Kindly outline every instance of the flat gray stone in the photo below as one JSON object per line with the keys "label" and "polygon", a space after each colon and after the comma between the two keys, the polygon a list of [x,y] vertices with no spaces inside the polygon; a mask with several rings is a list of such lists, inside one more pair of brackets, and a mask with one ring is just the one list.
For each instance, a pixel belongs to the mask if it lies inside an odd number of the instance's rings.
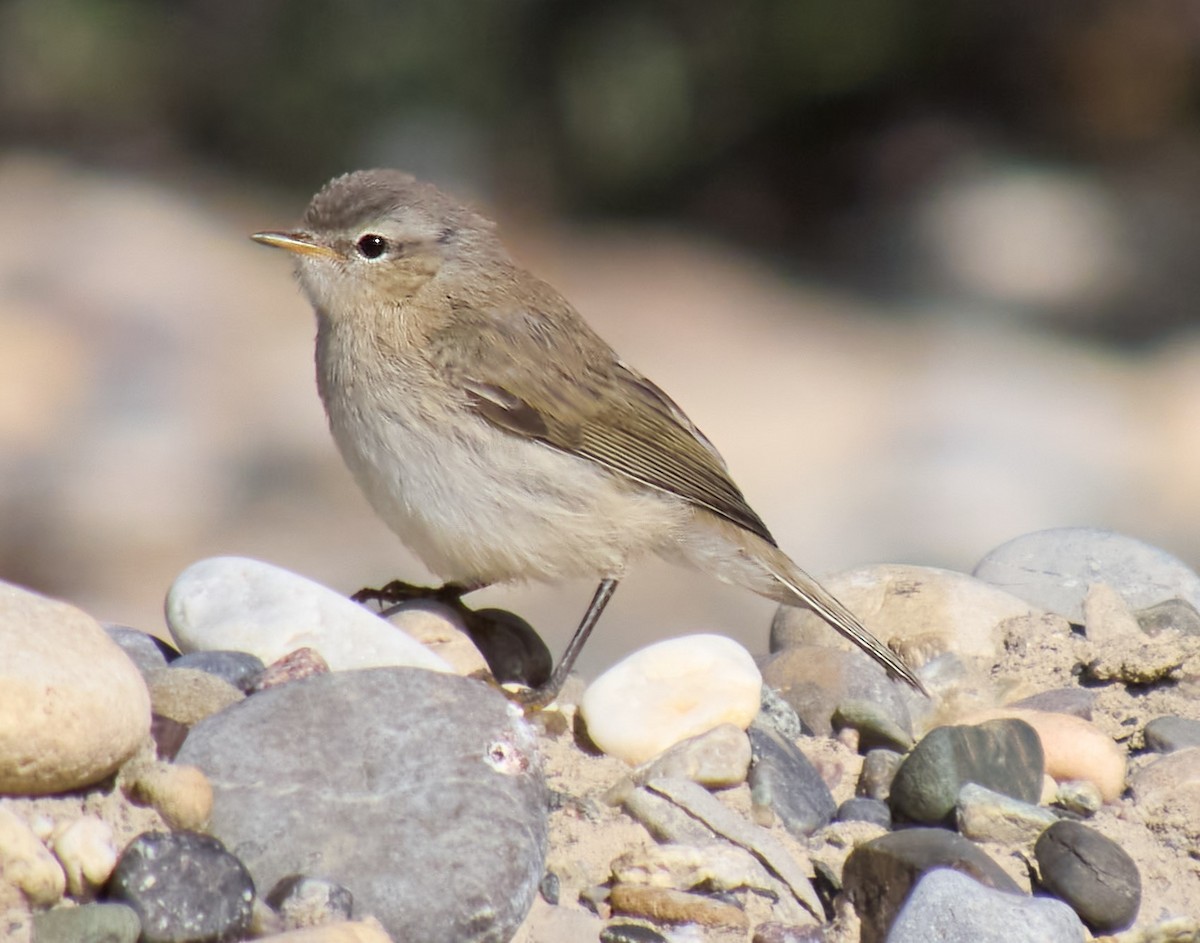
{"label": "flat gray stone", "polygon": [[273,888],[282,877],[299,872],[338,882],[353,894],[357,916],[375,915],[394,938],[439,943],[500,943],[508,940],[529,909],[544,871],[547,837],[547,794],[533,732],[518,710],[496,691],[474,680],[412,668],[378,668],[320,675],[263,691],[201,722],[191,732],[177,760],[201,767],[214,785],[212,832],[248,866],[258,887]]}

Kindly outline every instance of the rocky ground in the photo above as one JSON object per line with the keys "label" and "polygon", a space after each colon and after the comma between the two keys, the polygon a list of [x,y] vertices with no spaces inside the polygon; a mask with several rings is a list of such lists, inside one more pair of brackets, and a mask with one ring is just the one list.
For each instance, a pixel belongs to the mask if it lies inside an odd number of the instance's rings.
{"label": "rocky ground", "polygon": [[1070,529],[1032,534],[995,549],[969,575],[906,565],[865,568],[833,576],[827,584],[916,667],[930,698],[891,680],[807,613],[780,609],[771,631],[772,654],[756,659],[724,636],[694,635],[641,648],[590,684],[575,680],[555,706],[527,717],[498,691],[471,636],[507,675],[545,670],[527,625],[511,616],[464,614],[437,603],[408,604],[383,619],[332,591],[268,564],[236,557],[197,562],[172,583],[167,623],[183,655],[147,634],[97,622],[76,608],[5,585],[0,597],[0,849],[4,939],[50,941],[383,941],[786,941],[1062,940],[1179,941],[1200,939],[1200,576],[1148,544],[1103,531]]}

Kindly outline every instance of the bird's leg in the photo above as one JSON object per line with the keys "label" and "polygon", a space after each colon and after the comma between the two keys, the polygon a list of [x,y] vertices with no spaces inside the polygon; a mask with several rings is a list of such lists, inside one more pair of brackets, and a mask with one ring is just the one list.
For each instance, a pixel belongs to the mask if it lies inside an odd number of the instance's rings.
{"label": "bird's leg", "polygon": [[616,589],[619,580],[607,578],[601,581],[579,625],[567,646],[561,659],[546,682],[538,687],[525,689],[515,695],[516,701],[526,707],[538,709],[546,706],[557,697],[586,641]]}
{"label": "bird's leg", "polygon": [[411,601],[428,599],[442,602],[455,607],[462,607],[461,597],[489,585],[483,582],[461,583],[446,583],[437,587],[416,586],[396,579],[379,588],[362,588],[349,598],[358,603],[376,602],[381,608]]}

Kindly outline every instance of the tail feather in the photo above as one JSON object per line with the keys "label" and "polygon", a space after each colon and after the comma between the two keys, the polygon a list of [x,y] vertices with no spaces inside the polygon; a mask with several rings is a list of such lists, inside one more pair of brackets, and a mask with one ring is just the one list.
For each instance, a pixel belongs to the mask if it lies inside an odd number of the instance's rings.
{"label": "tail feather", "polygon": [[893,677],[901,679],[928,697],[929,692],[909,667],[893,652],[877,638],[839,601],[815,580],[784,557],[788,566],[779,565],[783,560],[762,560],[764,568],[802,604],[816,613],[832,627],[874,659]]}

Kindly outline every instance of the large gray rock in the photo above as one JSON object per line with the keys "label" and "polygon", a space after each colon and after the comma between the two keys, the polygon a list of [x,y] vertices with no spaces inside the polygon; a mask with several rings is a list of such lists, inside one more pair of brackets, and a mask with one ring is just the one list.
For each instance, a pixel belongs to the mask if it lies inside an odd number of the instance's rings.
{"label": "large gray rock", "polygon": [[293,873],[316,875],[343,884],[354,895],[357,913],[376,915],[395,939],[490,943],[508,940],[527,912],[544,869],[547,838],[546,788],[533,732],[515,707],[496,691],[474,680],[412,668],[378,668],[321,675],[264,691],[196,725],[177,759],[203,768],[215,787],[211,831],[244,861],[261,889]]}

